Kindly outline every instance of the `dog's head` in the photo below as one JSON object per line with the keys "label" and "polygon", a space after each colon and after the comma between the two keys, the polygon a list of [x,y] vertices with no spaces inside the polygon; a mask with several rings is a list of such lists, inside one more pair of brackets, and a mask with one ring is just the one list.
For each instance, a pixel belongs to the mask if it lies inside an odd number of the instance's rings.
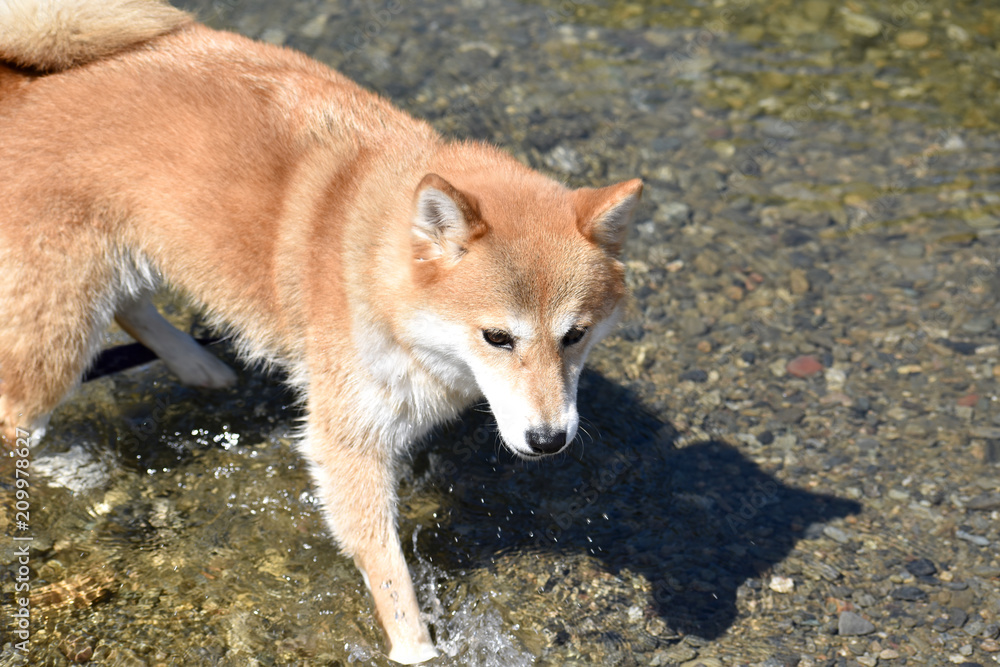
{"label": "dog's head", "polygon": [[589,351],[618,322],[625,297],[624,268],[618,258],[632,213],[643,185],[638,179],[599,189],[570,190],[526,169],[509,173],[440,176],[428,173],[416,190],[413,203],[412,241],[416,295],[420,313],[410,325],[411,339],[430,369],[441,375],[471,375],[491,406],[504,441],[515,454],[530,458],[559,453],[576,436],[579,420],[576,404],[578,379]]}

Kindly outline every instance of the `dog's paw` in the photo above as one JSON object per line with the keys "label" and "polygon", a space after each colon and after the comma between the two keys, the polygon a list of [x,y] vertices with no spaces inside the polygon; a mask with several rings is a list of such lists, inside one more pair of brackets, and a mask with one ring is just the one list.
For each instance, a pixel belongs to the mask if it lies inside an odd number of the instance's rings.
{"label": "dog's paw", "polygon": [[199,349],[200,354],[177,359],[164,360],[169,369],[185,385],[210,389],[223,389],[235,385],[238,379],[236,373],[227,365],[209,353]]}
{"label": "dog's paw", "polygon": [[431,643],[422,643],[414,646],[393,646],[389,654],[390,660],[402,664],[410,665],[422,663],[440,656],[438,652]]}

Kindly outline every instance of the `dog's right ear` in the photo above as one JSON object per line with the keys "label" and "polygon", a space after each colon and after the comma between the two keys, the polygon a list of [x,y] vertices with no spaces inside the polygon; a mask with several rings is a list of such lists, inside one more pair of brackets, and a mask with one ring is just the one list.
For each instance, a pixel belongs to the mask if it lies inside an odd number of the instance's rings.
{"label": "dog's right ear", "polygon": [[415,192],[411,235],[415,260],[419,261],[438,260],[455,263],[465,254],[468,244],[485,232],[485,224],[481,219],[475,199],[460,191],[443,178],[430,172],[422,179]]}
{"label": "dog's right ear", "polygon": [[639,178],[598,189],[584,188],[574,191],[578,220],[578,228],[583,235],[616,257],[620,254],[634,210],[641,196],[643,184]]}

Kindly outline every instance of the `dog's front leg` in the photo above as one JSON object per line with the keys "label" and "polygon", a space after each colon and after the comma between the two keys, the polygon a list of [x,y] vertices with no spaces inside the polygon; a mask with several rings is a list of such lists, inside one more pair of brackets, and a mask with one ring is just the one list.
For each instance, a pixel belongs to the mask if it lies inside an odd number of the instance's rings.
{"label": "dog's front leg", "polygon": [[416,664],[438,656],[427,629],[421,618],[418,603],[396,528],[396,482],[392,455],[374,442],[357,442],[358,429],[346,429],[352,433],[337,433],[332,421],[317,427],[317,414],[311,414],[309,434],[302,448],[312,464],[312,472],[324,505],[327,522],[339,544],[360,569],[374,600],[376,614],[390,645],[389,658],[402,664]]}

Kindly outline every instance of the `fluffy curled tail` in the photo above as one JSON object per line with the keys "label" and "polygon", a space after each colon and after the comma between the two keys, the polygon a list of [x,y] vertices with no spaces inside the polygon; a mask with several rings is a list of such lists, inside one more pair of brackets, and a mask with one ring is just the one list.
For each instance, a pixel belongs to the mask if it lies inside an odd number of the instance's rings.
{"label": "fluffy curled tail", "polygon": [[190,15],[158,0],[0,0],[0,60],[20,66],[50,71],[62,70],[101,58],[171,31],[191,21]]}

